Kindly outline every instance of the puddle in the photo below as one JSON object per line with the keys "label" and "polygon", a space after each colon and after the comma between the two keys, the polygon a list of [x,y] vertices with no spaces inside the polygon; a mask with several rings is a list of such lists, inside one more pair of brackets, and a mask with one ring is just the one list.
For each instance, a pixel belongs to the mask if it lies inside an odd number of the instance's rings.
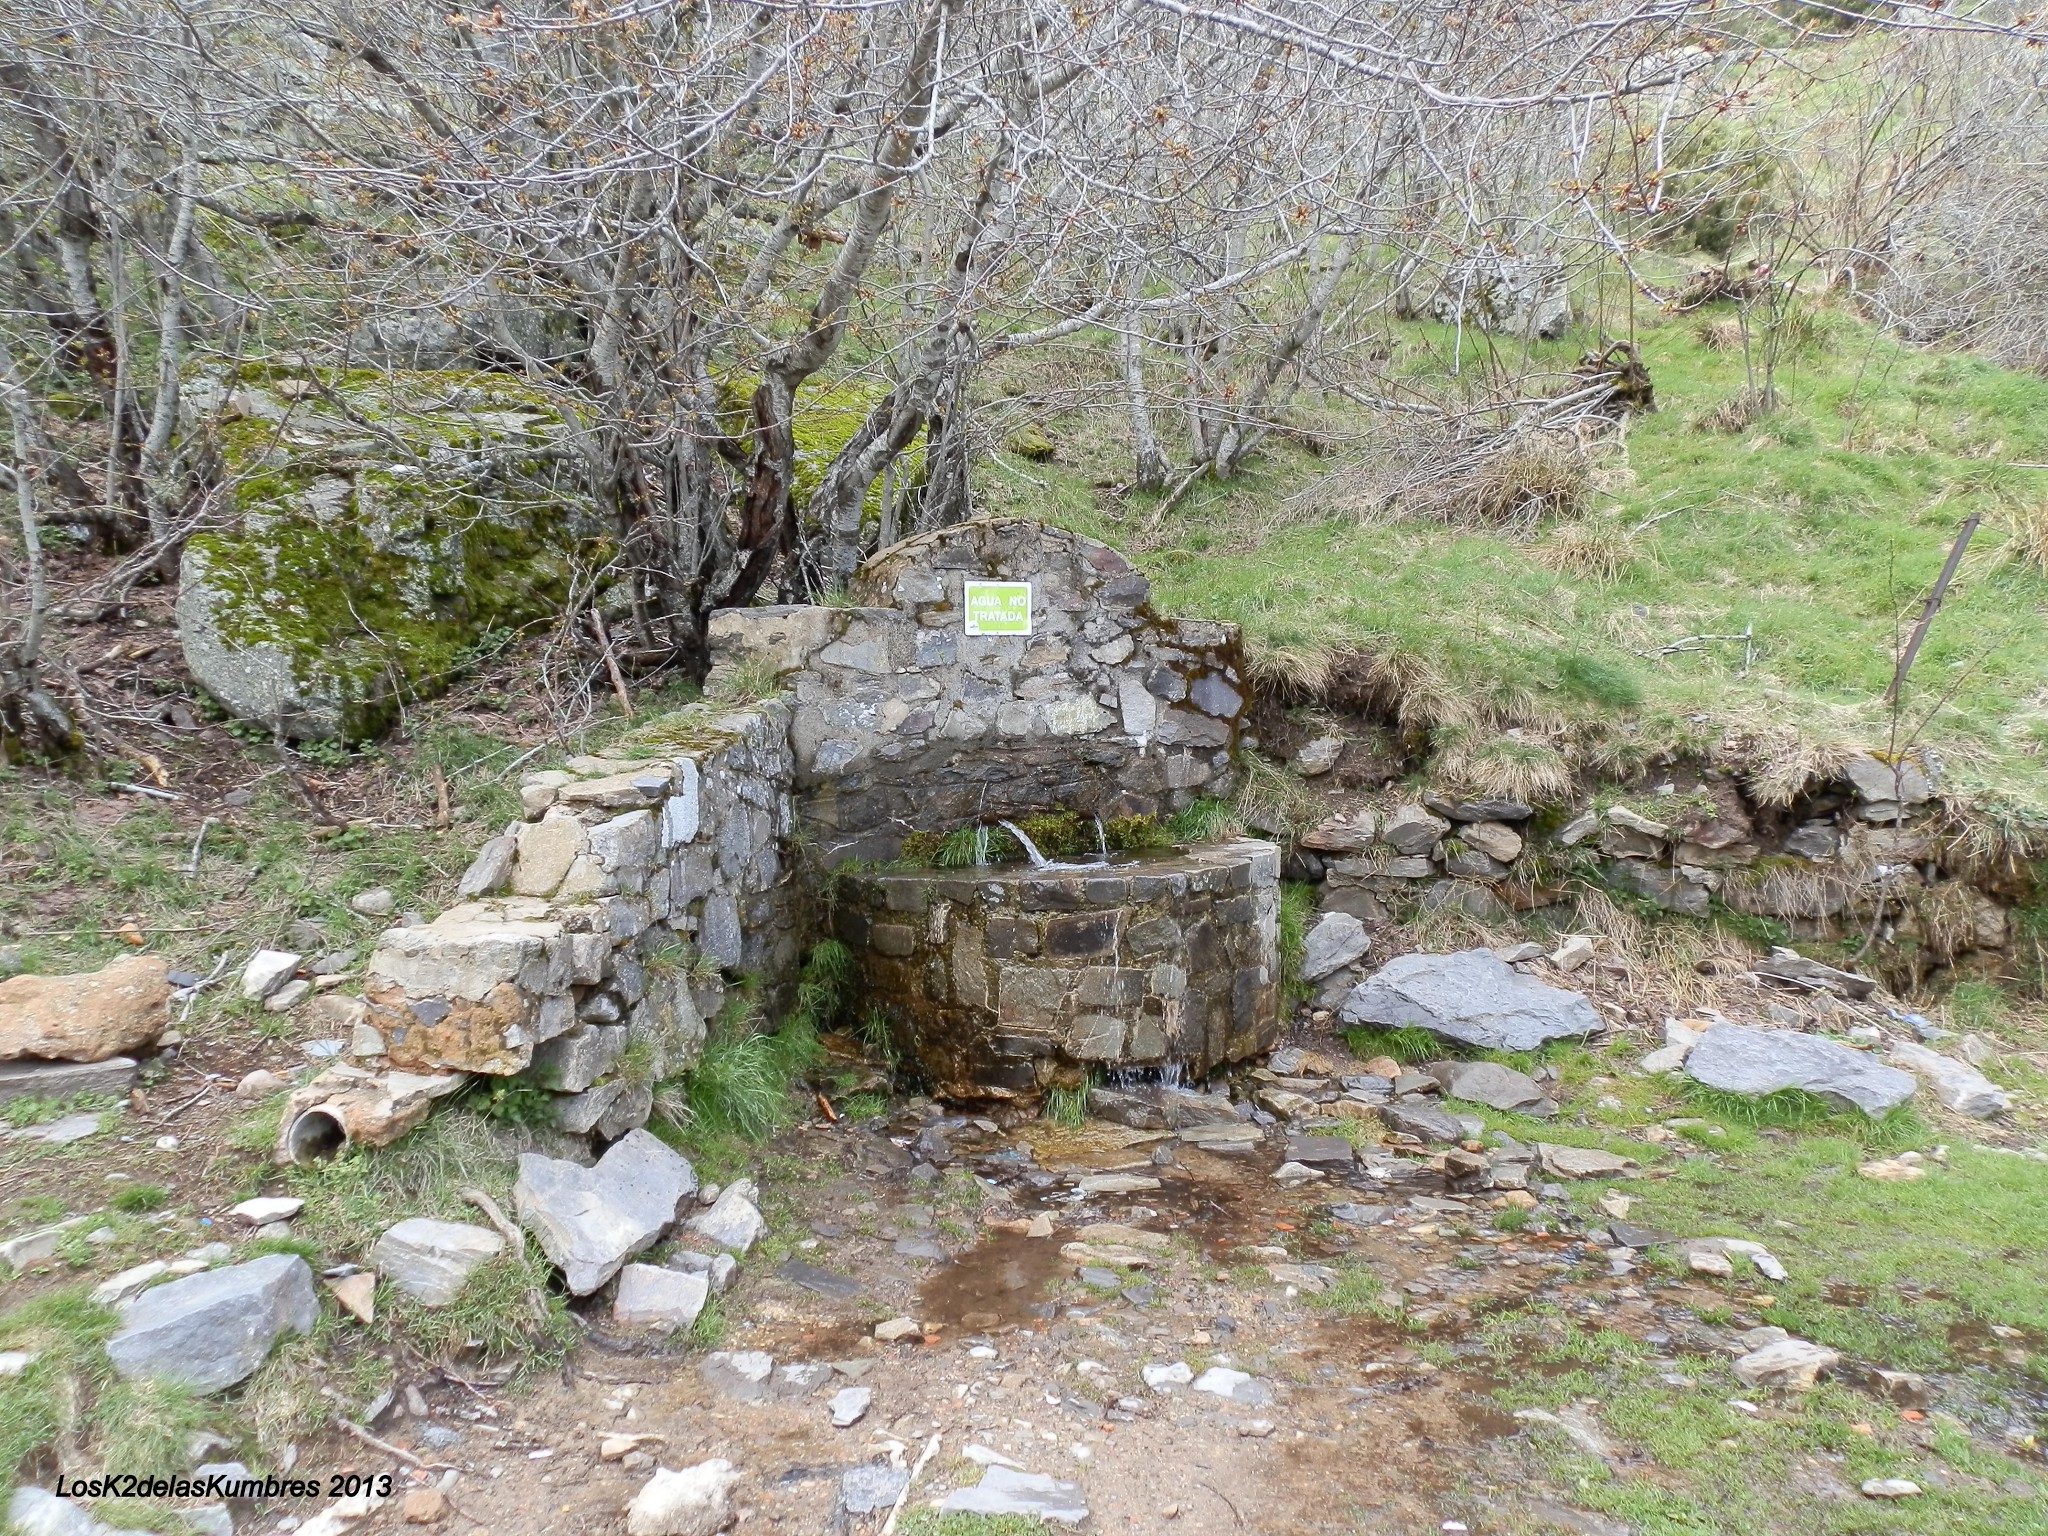
{"label": "puddle", "polygon": [[940,1324],[949,1335],[1002,1333],[1041,1322],[1045,1291],[1071,1267],[1060,1256],[1063,1237],[1030,1238],[1010,1233],[993,1233],[930,1276],[920,1288],[917,1316],[927,1324]]}
{"label": "puddle", "polygon": [[1077,1127],[1064,1127],[1045,1122],[1037,1122],[1013,1134],[1012,1140],[1019,1146],[1028,1147],[1034,1160],[1046,1170],[1103,1172],[1129,1165],[1149,1164],[1151,1148],[1165,1138],[1163,1133],[1137,1131],[1092,1119]]}

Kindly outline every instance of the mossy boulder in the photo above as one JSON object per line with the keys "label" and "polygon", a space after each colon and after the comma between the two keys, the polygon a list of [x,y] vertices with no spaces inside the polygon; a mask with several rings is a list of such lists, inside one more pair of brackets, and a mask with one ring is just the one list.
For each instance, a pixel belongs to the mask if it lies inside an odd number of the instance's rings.
{"label": "mossy boulder", "polygon": [[580,425],[543,392],[507,375],[461,371],[306,371],[265,364],[195,377],[186,387],[188,442],[209,447],[233,511],[222,527],[193,536],[184,552],[177,618],[188,664],[199,682],[235,716],[297,740],[365,739],[379,733],[404,702],[436,693],[491,646],[562,611],[576,571],[592,569],[608,554],[604,523],[582,483],[574,439]]}

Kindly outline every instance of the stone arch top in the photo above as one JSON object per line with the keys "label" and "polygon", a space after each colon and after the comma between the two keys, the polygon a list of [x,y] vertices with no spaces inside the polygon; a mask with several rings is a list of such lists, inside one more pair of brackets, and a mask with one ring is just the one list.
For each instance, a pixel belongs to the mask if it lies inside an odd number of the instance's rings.
{"label": "stone arch top", "polygon": [[[1059,808],[1104,816],[1168,812],[1203,794],[1227,792],[1247,702],[1236,626],[1161,617],[1150,606],[1150,582],[1118,551],[1080,535],[1021,519],[982,519],[920,535],[879,552],[856,573],[848,593],[857,606],[783,606],[719,611],[710,628],[715,680],[741,667],[770,668],[791,697],[799,811],[831,857],[893,858],[908,834]],[[1027,611],[1020,591],[968,591],[978,583],[1029,585]]]}

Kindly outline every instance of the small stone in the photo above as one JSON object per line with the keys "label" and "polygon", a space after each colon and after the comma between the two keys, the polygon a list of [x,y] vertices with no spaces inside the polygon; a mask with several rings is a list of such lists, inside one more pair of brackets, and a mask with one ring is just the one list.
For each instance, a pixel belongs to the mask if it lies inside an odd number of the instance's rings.
{"label": "small stone", "polygon": [[305,1206],[303,1199],[288,1197],[259,1197],[244,1201],[230,1208],[229,1214],[255,1227],[275,1222],[293,1220]]}
{"label": "small stone", "polygon": [[709,1273],[689,1273],[670,1268],[630,1263],[623,1268],[618,1280],[613,1309],[613,1320],[622,1327],[644,1327],[677,1332],[690,1328],[696,1321],[710,1297]]}
{"label": "small stone", "polygon": [[313,992],[313,981],[302,978],[287,981],[265,999],[262,1006],[267,1011],[281,1014],[289,1011],[303,1001]]}
{"label": "small stone", "polygon": [[375,1290],[378,1274],[371,1270],[363,1270],[351,1275],[326,1282],[329,1291],[349,1314],[365,1325],[375,1323]]}
{"label": "small stone", "polygon": [[850,1468],[840,1476],[840,1499],[843,1506],[851,1514],[865,1514],[894,1508],[909,1480],[909,1469],[870,1464]]}
{"label": "small stone", "polygon": [[1869,1479],[1861,1484],[1860,1491],[1864,1496],[1876,1499],[1893,1500],[1918,1496],[1923,1492],[1921,1486],[1911,1480],[1900,1478]]}
{"label": "small stone", "polygon": [[1857,1171],[1861,1177],[1878,1182],[1909,1182],[1923,1179],[1928,1175],[1924,1165],[1911,1164],[1895,1159],[1882,1159],[1860,1164]]}
{"label": "small stone", "polygon": [[1318,777],[1334,769],[1346,745],[1346,737],[1334,734],[1326,734],[1315,738],[1296,751],[1293,760],[1295,768],[1305,777]]}
{"label": "small stone", "polygon": [[11,1379],[21,1377],[40,1357],[40,1353],[31,1351],[9,1350],[0,1352],[0,1379]]}
{"label": "small stone", "polygon": [[850,1386],[839,1389],[833,1396],[829,1403],[830,1421],[834,1428],[849,1428],[866,1416],[872,1402],[872,1389],[862,1386]]}
{"label": "small stone", "polygon": [[446,1495],[437,1488],[418,1488],[407,1491],[401,1504],[401,1518],[406,1524],[427,1525],[438,1523],[446,1517],[449,1507]]}
{"label": "small stone", "polygon": [[256,952],[246,964],[241,979],[241,990],[246,1000],[259,1001],[269,998],[291,979],[302,958],[298,953],[264,949]]}
{"label": "small stone", "polygon": [[361,892],[350,898],[347,903],[350,909],[358,915],[368,917],[386,917],[396,909],[395,894],[388,888],[376,887]]}
{"label": "small stone", "polygon": [[291,1086],[289,1080],[277,1073],[263,1069],[255,1069],[246,1074],[237,1085],[234,1096],[245,1101],[256,1101],[286,1090]]}
{"label": "small stone", "polygon": [[1145,1385],[1152,1390],[1158,1391],[1173,1386],[1190,1384],[1195,1379],[1192,1369],[1185,1361],[1178,1361],[1168,1364],[1146,1364],[1140,1369]]}
{"label": "small stone", "polygon": [[724,1189],[710,1208],[690,1217],[686,1223],[688,1229],[735,1254],[745,1254],[766,1230],[766,1222],[755,1203],[756,1191],[752,1180],[741,1179]]}
{"label": "small stone", "polygon": [[1270,1399],[1270,1389],[1247,1373],[1222,1366],[1212,1366],[1202,1373],[1192,1384],[1194,1391],[1222,1397],[1247,1406],[1261,1406]]}
{"label": "small stone", "polygon": [[1638,1165],[1634,1159],[1594,1149],[1572,1148],[1539,1143],[1536,1150],[1542,1167],[1554,1176],[1564,1178],[1611,1177]]}
{"label": "small stone", "polygon": [[1147,1176],[1119,1174],[1088,1175],[1076,1181],[1076,1189],[1082,1194],[1118,1194],[1141,1193],[1159,1190],[1162,1186],[1160,1179]]}
{"label": "small stone", "polygon": [[920,1324],[908,1317],[898,1317],[877,1324],[873,1331],[873,1338],[884,1343],[892,1343],[921,1337],[923,1331]]}
{"label": "small stone", "polygon": [[1788,1338],[1765,1345],[1734,1361],[1733,1370],[1745,1385],[1752,1387],[1776,1386],[1802,1391],[1814,1388],[1820,1375],[1833,1369],[1841,1360],[1837,1351],[1804,1340]]}
{"label": "small stone", "polygon": [[773,1378],[774,1363],[770,1355],[757,1351],[716,1351],[707,1355],[700,1364],[699,1375],[713,1391],[732,1400],[744,1402],[765,1402],[774,1395]]}
{"label": "small stone", "polygon": [[97,1285],[91,1293],[91,1300],[97,1305],[119,1308],[140,1294],[154,1282],[168,1273],[169,1267],[164,1261],[150,1261],[115,1275]]}
{"label": "small stone", "polygon": [[1688,1267],[1694,1273],[1719,1278],[1732,1278],[1734,1272],[1731,1260],[1724,1254],[1710,1252],[1696,1251],[1688,1254]]}
{"label": "small stone", "polygon": [[[1315,982],[1353,963],[1365,954],[1370,944],[1370,936],[1362,922],[1356,917],[1340,911],[1331,911],[1323,914],[1305,937],[1300,974],[1303,981]],[[1285,1069],[1274,1067],[1274,1071],[1283,1073]]]}
{"label": "small stone", "polygon": [[715,1458],[680,1471],[658,1470],[634,1497],[627,1510],[627,1536],[716,1536],[731,1520],[730,1496],[740,1477],[728,1460]]}

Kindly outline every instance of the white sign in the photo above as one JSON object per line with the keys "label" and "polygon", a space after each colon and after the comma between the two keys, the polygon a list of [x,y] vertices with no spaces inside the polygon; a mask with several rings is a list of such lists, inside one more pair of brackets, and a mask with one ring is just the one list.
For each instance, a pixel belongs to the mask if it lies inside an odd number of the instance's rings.
{"label": "white sign", "polygon": [[970,636],[1031,635],[1032,592],[1029,582],[1002,582],[968,581],[965,585],[965,633]]}

